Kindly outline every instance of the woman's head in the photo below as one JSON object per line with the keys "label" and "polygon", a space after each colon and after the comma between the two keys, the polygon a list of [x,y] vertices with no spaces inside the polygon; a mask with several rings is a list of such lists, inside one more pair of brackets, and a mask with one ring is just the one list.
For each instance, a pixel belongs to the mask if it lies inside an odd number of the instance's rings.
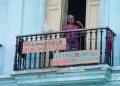
{"label": "woman's head", "polygon": [[67,19],[69,24],[74,24],[75,22],[75,20],[74,15],[68,15],[68,18]]}

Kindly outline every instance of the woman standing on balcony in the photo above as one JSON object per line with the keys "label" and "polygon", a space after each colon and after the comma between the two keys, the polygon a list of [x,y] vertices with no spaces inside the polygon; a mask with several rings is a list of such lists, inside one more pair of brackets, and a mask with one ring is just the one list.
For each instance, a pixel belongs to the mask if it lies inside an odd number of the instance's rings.
{"label": "woman standing on balcony", "polygon": [[[69,51],[69,50],[78,50],[80,45],[79,45],[79,42],[78,42],[78,32],[70,32],[70,33],[66,33],[66,42],[67,42],[67,45],[66,45],[67,49]],[[67,21],[68,21],[68,24],[64,26],[64,31],[77,30],[77,29],[83,28],[83,26],[82,23],[80,21],[77,21],[75,22],[75,19],[73,15],[68,15]],[[76,24],[75,24],[76,23]]]}

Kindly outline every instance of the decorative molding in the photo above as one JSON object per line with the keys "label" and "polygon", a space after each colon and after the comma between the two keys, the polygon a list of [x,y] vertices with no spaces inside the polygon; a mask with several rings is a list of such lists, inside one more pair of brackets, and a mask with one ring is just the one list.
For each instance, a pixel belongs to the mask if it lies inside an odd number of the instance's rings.
{"label": "decorative molding", "polygon": [[111,70],[114,68],[104,64],[102,65],[95,65],[72,67],[57,68],[57,67],[52,68],[48,68],[33,70],[32,69],[30,70],[14,72],[10,77],[10,75],[6,75],[0,76],[0,84],[2,83],[6,84],[7,83],[12,84],[9,86],[12,86],[13,83],[17,85],[14,86],[24,85],[22,86],[37,85],[47,86],[50,85],[56,85],[54,86],[64,84],[66,85],[73,84],[73,85],[74,86],[74,84],[83,84],[83,85],[87,83],[91,84],[96,83],[96,84],[103,83],[101,84],[107,83],[105,84],[115,83],[112,81],[120,80],[120,74],[118,71],[116,74],[116,70]]}

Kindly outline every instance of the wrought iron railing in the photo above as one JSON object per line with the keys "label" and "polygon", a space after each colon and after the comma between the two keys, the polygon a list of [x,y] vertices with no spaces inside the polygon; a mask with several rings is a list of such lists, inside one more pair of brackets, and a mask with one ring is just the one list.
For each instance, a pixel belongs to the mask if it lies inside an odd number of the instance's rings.
{"label": "wrought iron railing", "polygon": [[[95,50],[99,50],[100,54],[99,59],[100,57],[100,59],[99,63],[94,63],[97,64],[107,64],[111,66],[115,65],[114,64],[114,40],[115,34],[111,29],[107,28],[96,28],[94,29],[85,29],[69,31],[65,31],[55,32],[44,34],[37,34],[25,35],[17,36],[16,39],[16,49],[14,63],[14,70],[17,71],[31,69],[37,69],[44,68],[53,67],[52,62],[53,64],[54,54],[55,53],[68,52],[72,52],[86,50],[91,51]],[[39,48],[39,52],[34,52],[36,51],[32,48],[30,48],[34,50],[28,50],[30,51],[24,49],[24,50],[22,49],[26,46],[23,46],[25,42],[35,42],[39,41],[39,43],[44,41],[45,40],[49,40],[62,39],[60,38],[65,38],[66,40],[66,49],[64,50],[57,49],[55,50],[48,49],[47,52],[45,49],[43,50]],[[87,65],[93,64],[91,63],[85,64],[81,64],[61,65],[60,67],[70,66]],[[59,43],[61,43],[60,41]],[[59,65],[58,66],[59,68]]]}

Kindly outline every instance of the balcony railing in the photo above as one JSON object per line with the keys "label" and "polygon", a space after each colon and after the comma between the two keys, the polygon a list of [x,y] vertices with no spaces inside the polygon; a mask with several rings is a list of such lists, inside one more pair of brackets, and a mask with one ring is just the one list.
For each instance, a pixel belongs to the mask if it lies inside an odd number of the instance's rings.
{"label": "balcony railing", "polygon": [[[25,35],[17,36],[16,39],[16,48],[14,64],[14,70],[17,71],[31,69],[37,69],[53,67],[59,67],[74,66],[83,65],[102,64],[107,64],[111,66],[115,65],[114,64],[114,41],[115,33],[111,30],[108,28],[96,28],[94,29],[85,29],[69,31],[63,31],[50,33],[44,34],[37,34]],[[55,57],[59,58],[59,60],[55,58]],[[77,56],[77,59],[72,59],[74,58],[76,58]],[[71,62],[70,64],[70,58],[71,60],[72,58]],[[79,57],[81,58],[78,59],[78,56]],[[76,61],[79,60],[78,62]],[[65,60],[64,58],[65,56]]]}

